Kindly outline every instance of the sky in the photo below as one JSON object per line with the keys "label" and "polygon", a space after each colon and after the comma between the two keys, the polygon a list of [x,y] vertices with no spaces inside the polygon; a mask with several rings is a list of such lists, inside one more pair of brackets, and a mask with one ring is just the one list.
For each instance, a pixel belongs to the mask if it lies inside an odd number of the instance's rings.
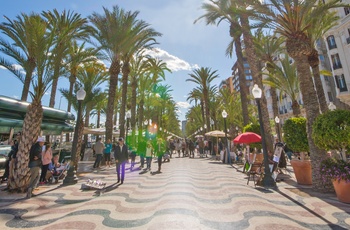
{"label": "sky", "polygon": [[[56,9],[59,11],[68,10],[79,13],[85,18],[95,12],[101,14],[103,13],[103,7],[110,9],[115,5],[129,11],[139,11],[138,19],[141,19],[149,23],[151,27],[162,34],[162,37],[156,38],[158,43],[155,47],[159,56],[168,66],[172,73],[166,72],[166,79],[164,84],[170,85],[173,91],[171,93],[179,108],[178,114],[180,120],[185,120],[185,116],[186,112],[191,105],[186,100],[188,94],[196,85],[186,81],[195,68],[207,67],[214,71],[216,70],[219,77],[213,84],[219,85],[221,81],[231,76],[231,68],[236,60],[235,58],[230,58],[225,55],[225,50],[231,39],[229,35],[229,24],[223,20],[219,26],[213,25],[207,25],[203,19],[195,24],[195,20],[205,13],[201,8],[204,0],[92,0],[33,0],[29,1],[17,0],[12,0],[1,3],[0,16],[0,23],[5,22],[4,15],[12,20],[20,14],[23,13],[39,12]],[[7,70],[0,66],[0,95],[2,95],[20,99],[22,88],[22,83],[17,79]],[[58,90],[56,97],[55,108],[66,109],[67,103]],[[58,88],[68,88],[68,80],[63,78],[59,82]],[[50,95],[50,89],[41,102],[44,106],[48,106]],[[5,57],[1,52],[0,57]],[[1,33],[1,37],[6,38]]]}

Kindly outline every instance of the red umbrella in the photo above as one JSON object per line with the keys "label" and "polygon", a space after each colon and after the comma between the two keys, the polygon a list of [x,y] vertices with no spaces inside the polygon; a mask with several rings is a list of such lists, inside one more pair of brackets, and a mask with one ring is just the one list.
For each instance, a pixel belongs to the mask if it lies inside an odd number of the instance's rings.
{"label": "red umbrella", "polygon": [[239,135],[234,139],[234,143],[242,143],[246,144],[258,142],[261,142],[261,136],[255,133],[251,132],[247,132],[243,133]]}

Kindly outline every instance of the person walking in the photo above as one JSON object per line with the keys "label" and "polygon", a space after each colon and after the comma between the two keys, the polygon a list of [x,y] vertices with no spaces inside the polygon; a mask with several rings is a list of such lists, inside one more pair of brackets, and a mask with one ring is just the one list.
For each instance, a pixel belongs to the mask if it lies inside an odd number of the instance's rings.
{"label": "person walking", "polygon": [[119,145],[115,147],[114,153],[114,157],[116,162],[116,170],[118,179],[117,183],[121,182],[121,184],[123,184],[125,176],[125,166],[126,162],[128,159],[128,148],[126,144],[124,144],[124,139],[122,138],[120,138],[118,139]]}
{"label": "person walking", "polygon": [[146,151],[146,156],[145,154],[146,158],[147,170],[151,171],[149,170],[151,170],[151,166],[153,151],[153,149],[151,141],[150,140],[147,142]]}
{"label": "person walking", "polygon": [[98,138],[98,139],[95,145],[94,144],[94,148],[96,155],[96,159],[94,163],[93,168],[99,168],[102,157],[102,156],[104,149],[104,145],[101,141],[101,138]]}
{"label": "person walking", "polygon": [[31,198],[33,190],[35,189],[39,181],[39,174],[41,167],[41,160],[42,148],[45,142],[43,137],[38,137],[37,142],[31,147],[29,155],[30,178],[27,190],[27,198]]}
{"label": "person walking", "polygon": [[45,150],[42,151],[41,161],[42,161],[41,171],[40,182],[39,184],[42,185],[48,182],[46,180],[46,176],[48,169],[50,162],[51,164],[52,158],[52,153],[51,144],[49,143],[45,143]]}
{"label": "person walking", "polygon": [[189,140],[189,149],[190,153],[189,154],[189,158],[192,158],[190,157],[194,158],[195,143],[191,140]]}
{"label": "person walking", "polygon": [[163,156],[166,150],[166,143],[162,138],[158,138],[156,143],[155,150],[155,154],[157,155],[158,169],[157,173],[161,173],[161,169],[162,161]]}
{"label": "person walking", "polygon": [[138,169],[142,169],[144,167],[144,163],[146,151],[146,148],[147,144],[144,138],[142,137],[141,137],[138,143],[137,149],[137,153],[140,157],[140,168]]}
{"label": "person walking", "polygon": [[104,153],[105,161],[105,165],[109,167],[110,167],[110,161],[111,157],[110,157],[112,149],[112,146],[111,141],[112,140],[108,139],[106,144],[105,145]]}

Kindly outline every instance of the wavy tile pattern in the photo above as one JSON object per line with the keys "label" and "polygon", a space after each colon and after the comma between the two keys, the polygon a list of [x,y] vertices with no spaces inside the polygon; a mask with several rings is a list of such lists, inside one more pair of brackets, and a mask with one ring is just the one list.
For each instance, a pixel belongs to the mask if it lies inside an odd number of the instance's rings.
{"label": "wavy tile pattern", "polygon": [[[303,196],[291,191],[297,187],[292,177],[278,184],[278,189],[272,190],[261,188],[255,188],[252,183],[247,186],[247,176],[228,165],[205,158],[174,158],[168,163],[163,164],[161,174],[128,170],[124,184],[116,184],[115,168],[107,168],[97,171],[92,171],[80,177],[78,184],[71,186],[61,186],[53,185],[43,186],[33,193],[37,195],[30,199],[24,199],[25,194],[10,194],[4,191],[0,191],[0,229],[97,229],[250,229],[350,229],[350,205],[339,203],[334,196]],[[90,190],[80,191],[81,186],[88,178],[101,179],[107,183],[107,187],[101,191]],[[157,167],[155,162],[152,167]]]}

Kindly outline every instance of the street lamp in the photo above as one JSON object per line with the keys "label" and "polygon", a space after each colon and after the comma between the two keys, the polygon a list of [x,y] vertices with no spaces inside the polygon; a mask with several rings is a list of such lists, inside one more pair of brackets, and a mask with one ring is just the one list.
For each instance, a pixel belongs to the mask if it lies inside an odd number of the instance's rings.
{"label": "street lamp", "polygon": [[204,129],[205,133],[207,129],[207,126],[208,125],[204,124]]}
{"label": "street lamp", "polygon": [[277,125],[277,133],[279,142],[281,142],[280,127],[280,120],[278,116],[275,117],[275,122]]}
{"label": "street lamp", "polygon": [[328,106],[328,108],[330,111],[334,111],[336,108],[336,107],[333,102],[330,102]]}
{"label": "street lamp", "polygon": [[230,154],[228,146],[227,130],[226,119],[228,114],[227,113],[224,109],[222,112],[222,116],[224,119],[224,127],[225,133],[226,149],[226,154],[227,158],[225,159],[227,159],[226,163],[230,164],[231,163],[230,160]]}
{"label": "street lamp", "polygon": [[129,110],[126,112],[127,124],[125,138],[125,143],[128,144],[127,140],[128,136],[129,125],[131,116],[131,111]]}
{"label": "street lamp", "polygon": [[262,142],[264,161],[264,174],[265,174],[262,180],[262,185],[265,187],[273,187],[276,185],[274,180],[272,177],[271,172],[269,166],[268,154],[265,139],[264,128],[263,126],[261,109],[260,105],[260,101],[262,94],[262,90],[257,86],[259,85],[255,84],[252,90],[252,93],[256,101],[258,109],[259,119],[260,129]]}
{"label": "street lamp", "polygon": [[74,166],[77,164],[75,164],[77,152],[77,144],[79,136],[78,137],[80,124],[81,122],[81,118],[82,102],[85,98],[86,94],[85,90],[82,88],[78,90],[77,95],[78,105],[77,120],[74,132],[73,142],[72,144],[71,157],[70,166],[66,176],[63,182],[64,185],[69,185],[76,184],[78,180],[76,176],[76,172]]}
{"label": "street lamp", "polygon": [[210,119],[211,128],[213,131],[214,125],[214,121],[211,117]]}

